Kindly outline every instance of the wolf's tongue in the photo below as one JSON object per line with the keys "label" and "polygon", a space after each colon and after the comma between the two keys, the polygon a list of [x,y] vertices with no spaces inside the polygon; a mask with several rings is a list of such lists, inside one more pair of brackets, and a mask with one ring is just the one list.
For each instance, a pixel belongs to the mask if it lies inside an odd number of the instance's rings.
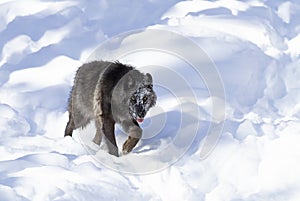
{"label": "wolf's tongue", "polygon": [[136,120],[140,123],[142,123],[144,119],[140,118],[139,118]]}

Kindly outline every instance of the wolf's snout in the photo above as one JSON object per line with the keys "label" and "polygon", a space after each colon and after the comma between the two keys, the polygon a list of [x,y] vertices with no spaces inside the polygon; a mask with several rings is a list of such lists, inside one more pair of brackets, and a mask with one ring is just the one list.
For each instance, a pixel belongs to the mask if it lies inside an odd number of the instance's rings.
{"label": "wolf's snout", "polygon": [[137,113],[139,117],[143,118],[145,115],[145,111],[143,110],[143,106],[139,105],[137,108]]}

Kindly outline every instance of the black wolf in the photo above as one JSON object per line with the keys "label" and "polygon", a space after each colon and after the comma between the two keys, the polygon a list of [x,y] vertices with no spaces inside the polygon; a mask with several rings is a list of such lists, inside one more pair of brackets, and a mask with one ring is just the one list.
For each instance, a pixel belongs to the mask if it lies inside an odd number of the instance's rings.
{"label": "black wolf", "polygon": [[93,141],[100,146],[103,133],[106,138],[109,153],[116,156],[119,156],[118,148],[115,140],[114,127],[115,123],[120,124],[125,132],[128,134],[128,138],[123,145],[123,154],[129,153],[136,145],[142,135],[142,130],[139,125],[142,121],[149,109],[155,105],[157,97],[153,89],[153,85],[152,76],[148,73],[144,74],[131,66],[116,62],[96,61],[82,65],[79,69],[76,74],[73,87],[70,94],[68,111],[69,113],[69,119],[65,131],[65,136],[72,136],[73,130],[87,125],[91,120],[95,120],[96,130],[96,134]]}

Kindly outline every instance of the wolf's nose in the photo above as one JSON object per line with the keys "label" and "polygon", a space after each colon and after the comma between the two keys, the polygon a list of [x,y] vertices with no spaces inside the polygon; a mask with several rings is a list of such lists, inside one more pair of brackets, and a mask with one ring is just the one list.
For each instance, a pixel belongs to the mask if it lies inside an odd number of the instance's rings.
{"label": "wolf's nose", "polygon": [[143,117],[144,115],[144,113],[143,112],[139,112],[138,115],[139,117]]}
{"label": "wolf's nose", "polygon": [[140,108],[137,114],[138,114],[139,117],[144,117],[145,116],[145,112],[141,109],[143,108]]}

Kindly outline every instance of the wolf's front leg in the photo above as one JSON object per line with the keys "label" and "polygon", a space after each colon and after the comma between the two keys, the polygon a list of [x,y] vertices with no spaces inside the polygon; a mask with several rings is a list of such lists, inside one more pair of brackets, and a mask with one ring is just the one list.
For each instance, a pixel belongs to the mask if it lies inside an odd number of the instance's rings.
{"label": "wolf's front leg", "polygon": [[123,154],[126,154],[132,151],[132,150],[136,145],[140,139],[142,135],[142,130],[138,125],[137,123],[131,122],[125,122],[127,123],[123,123],[122,126],[125,131],[128,135],[128,137],[123,146],[122,150]]}
{"label": "wolf's front leg", "polygon": [[105,117],[101,116],[101,122],[97,125],[101,125],[102,127],[102,132],[105,136],[106,137],[106,141],[109,153],[113,155],[118,157],[119,156],[118,149],[116,142],[114,130],[114,126],[115,122],[113,119],[106,116]]}

